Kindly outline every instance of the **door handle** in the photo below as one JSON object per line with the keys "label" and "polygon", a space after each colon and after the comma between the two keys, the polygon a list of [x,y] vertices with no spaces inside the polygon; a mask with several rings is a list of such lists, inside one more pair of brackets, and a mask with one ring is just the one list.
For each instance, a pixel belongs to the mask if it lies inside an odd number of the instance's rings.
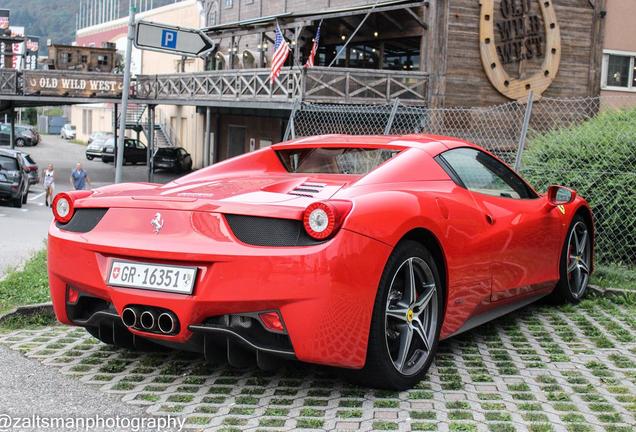
{"label": "door handle", "polygon": [[485,215],[486,220],[489,225],[494,225],[495,221],[495,220],[492,215],[488,214]]}

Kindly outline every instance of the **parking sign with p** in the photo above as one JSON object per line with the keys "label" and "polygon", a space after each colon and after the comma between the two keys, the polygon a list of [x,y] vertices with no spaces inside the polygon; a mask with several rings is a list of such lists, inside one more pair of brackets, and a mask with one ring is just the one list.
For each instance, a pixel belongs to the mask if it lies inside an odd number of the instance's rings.
{"label": "parking sign with p", "polygon": [[177,31],[165,29],[162,30],[161,44],[162,48],[175,49],[176,49],[177,39]]}

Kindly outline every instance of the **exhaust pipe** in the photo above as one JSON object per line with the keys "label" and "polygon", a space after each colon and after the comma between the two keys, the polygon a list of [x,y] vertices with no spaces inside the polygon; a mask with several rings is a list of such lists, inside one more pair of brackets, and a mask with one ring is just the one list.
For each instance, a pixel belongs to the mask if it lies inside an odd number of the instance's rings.
{"label": "exhaust pipe", "polygon": [[156,314],[153,312],[147,310],[141,313],[139,321],[142,328],[146,330],[151,330],[155,327],[156,321]]}
{"label": "exhaust pipe", "polygon": [[121,317],[123,324],[127,327],[134,327],[137,325],[138,321],[138,314],[135,308],[128,307],[123,310]]}
{"label": "exhaust pipe", "polygon": [[157,324],[160,331],[165,334],[170,334],[174,332],[176,328],[176,321],[174,316],[171,313],[165,312],[160,314],[157,320]]}

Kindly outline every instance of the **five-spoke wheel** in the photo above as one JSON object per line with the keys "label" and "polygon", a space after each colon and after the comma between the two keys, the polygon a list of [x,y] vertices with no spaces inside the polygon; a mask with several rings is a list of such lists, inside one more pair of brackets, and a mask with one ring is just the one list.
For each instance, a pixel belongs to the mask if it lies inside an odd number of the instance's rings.
{"label": "five-spoke wheel", "polygon": [[579,301],[584,297],[588,286],[592,263],[592,245],[593,245],[591,228],[586,219],[580,215],[576,215],[573,220],[566,235],[561,256],[560,271],[560,279],[556,287],[551,296],[553,301],[557,303],[575,303]]}
{"label": "five-spoke wheel", "polygon": [[436,294],[437,286],[431,269],[425,261],[418,257],[410,257],[403,261],[394,274],[388,294],[386,305],[385,324],[385,339],[393,364],[397,371],[405,375],[411,375],[418,372],[426,360],[431,349],[431,342],[435,337],[437,326],[437,298]]}
{"label": "five-spoke wheel", "polygon": [[411,388],[424,377],[434,357],[438,344],[444,304],[444,288],[440,281],[437,263],[430,250],[420,243],[410,240],[404,240],[397,245],[386,265],[380,283],[374,306],[365,367],[360,371],[354,372],[352,377],[362,384],[385,388],[398,389]]}

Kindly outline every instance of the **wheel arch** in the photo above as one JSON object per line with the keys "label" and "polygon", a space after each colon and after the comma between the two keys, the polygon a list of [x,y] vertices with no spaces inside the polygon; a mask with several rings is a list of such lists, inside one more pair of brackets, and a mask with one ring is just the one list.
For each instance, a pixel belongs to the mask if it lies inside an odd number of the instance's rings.
{"label": "wheel arch", "polygon": [[411,240],[420,243],[430,251],[436,263],[439,267],[439,275],[442,280],[444,300],[443,302],[444,306],[443,317],[445,316],[447,308],[448,290],[448,267],[445,253],[437,236],[431,231],[425,228],[420,227],[412,229],[402,236],[400,242],[404,240]]}

